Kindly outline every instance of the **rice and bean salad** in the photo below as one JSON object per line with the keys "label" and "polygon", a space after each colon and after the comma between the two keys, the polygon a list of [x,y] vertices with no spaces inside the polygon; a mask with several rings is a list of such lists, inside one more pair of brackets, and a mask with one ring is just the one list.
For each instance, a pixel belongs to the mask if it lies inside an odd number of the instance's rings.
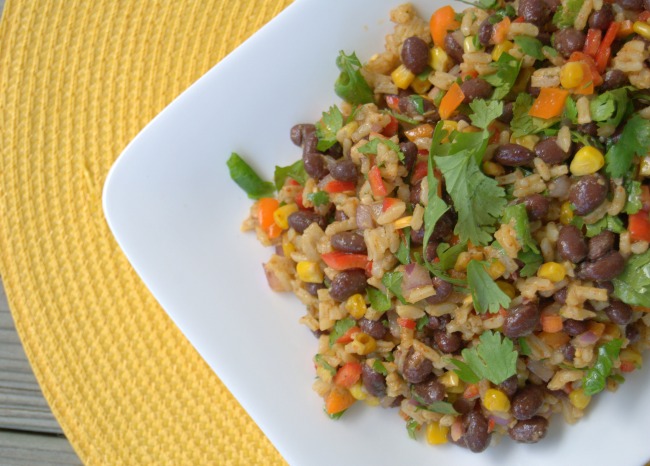
{"label": "rice and bean salad", "polygon": [[354,52],[341,51],[335,62],[341,73],[333,87],[343,101],[330,107],[315,124],[298,124],[290,130],[291,140],[302,149],[302,158],[288,167],[276,167],[274,182],[263,181],[237,153],[227,161],[232,178],[256,201],[242,227],[275,251],[263,268],[274,291],[295,293],[308,309],[301,321],[316,335],[313,390],[323,398],[325,414],[337,419],[355,403],[394,408],[405,421],[408,434],[435,444],[454,443],[480,453],[502,434],[522,443],[535,443],[544,438],[554,412],[572,424],[583,416],[592,398],[604,390],[615,391],[629,373],[641,368],[643,351],[650,345],[650,114],[650,0],[480,0],[460,13],[445,5],[425,20],[407,3],[389,12],[395,31],[386,37],[385,49],[362,64]]}

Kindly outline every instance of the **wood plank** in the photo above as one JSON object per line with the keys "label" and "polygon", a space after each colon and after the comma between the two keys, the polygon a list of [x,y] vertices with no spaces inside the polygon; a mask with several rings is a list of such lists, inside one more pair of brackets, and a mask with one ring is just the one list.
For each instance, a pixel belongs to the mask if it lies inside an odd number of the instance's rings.
{"label": "wood plank", "polygon": [[62,465],[70,466],[82,464],[66,439],[58,436],[29,434],[17,432],[4,431],[0,431],[0,460],[3,466]]}

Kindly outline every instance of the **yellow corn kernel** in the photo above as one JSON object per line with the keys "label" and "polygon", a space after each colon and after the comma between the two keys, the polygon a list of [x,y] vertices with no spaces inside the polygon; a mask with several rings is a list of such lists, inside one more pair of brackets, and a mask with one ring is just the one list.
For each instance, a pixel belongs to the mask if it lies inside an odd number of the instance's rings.
{"label": "yellow corn kernel", "polygon": [[650,40],[650,25],[646,22],[636,21],[633,25],[633,31],[645,38]]}
{"label": "yellow corn kernel", "polygon": [[292,253],[295,252],[295,246],[291,243],[286,242],[288,243],[283,243],[282,246],[283,253],[285,257],[290,258]]}
{"label": "yellow corn kernel", "polygon": [[620,360],[631,363],[639,370],[642,366],[642,357],[639,352],[632,348],[626,348],[620,351]]}
{"label": "yellow corn kernel", "polygon": [[361,382],[356,382],[349,390],[352,396],[357,400],[365,400],[368,396],[368,394],[363,390]]}
{"label": "yellow corn kernel", "polygon": [[464,384],[459,378],[457,374],[453,371],[448,371],[443,375],[439,378],[439,382],[445,386],[447,390],[451,393],[462,393],[464,390]]}
{"label": "yellow corn kernel", "polygon": [[367,309],[364,296],[358,293],[351,296],[346,300],[345,304],[345,308],[354,319],[359,319],[365,315]]}
{"label": "yellow corn kernel", "polygon": [[540,266],[537,272],[537,276],[541,278],[545,278],[555,283],[563,280],[566,275],[566,271],[563,265],[559,263],[555,262],[547,262]]}
{"label": "yellow corn kernel", "polygon": [[497,286],[511,299],[514,299],[516,295],[516,291],[515,287],[511,283],[501,280],[497,281],[496,282]]}
{"label": "yellow corn kernel", "polygon": [[416,76],[402,64],[395,69],[391,74],[391,78],[395,85],[399,88],[403,89],[407,89]]}
{"label": "yellow corn kernel", "polygon": [[591,396],[586,394],[582,388],[574,390],[569,394],[569,400],[573,406],[580,410],[584,410],[589,404],[591,400]]}
{"label": "yellow corn kernel", "polygon": [[294,212],[298,211],[298,207],[295,203],[291,203],[280,207],[274,211],[273,216],[276,225],[283,229],[289,229],[288,221],[288,217]]}
{"label": "yellow corn kernel", "polygon": [[595,173],[603,167],[605,163],[604,157],[601,151],[594,147],[590,146],[584,146],[576,153],[570,165],[570,170],[573,175],[578,176],[582,176]]}
{"label": "yellow corn kernel", "polygon": [[421,79],[417,77],[411,82],[411,87],[415,92],[419,94],[423,94],[427,93],[432,86],[431,82],[428,79],[428,77]]}
{"label": "yellow corn kernel", "polygon": [[501,276],[506,271],[506,267],[505,266],[502,262],[497,259],[493,259],[488,269],[488,273],[492,279],[495,279]]}
{"label": "yellow corn kernel", "polygon": [[431,51],[430,65],[435,71],[439,71],[443,72],[447,70],[449,65],[449,59],[448,55],[445,50],[440,47],[434,47]]}
{"label": "yellow corn kernel", "polygon": [[482,167],[485,174],[489,176],[495,177],[504,175],[505,171],[504,167],[497,163],[490,161],[484,161]]}
{"label": "yellow corn kernel", "polygon": [[502,53],[506,52],[510,50],[514,47],[514,43],[508,40],[506,40],[501,43],[496,45],[493,50],[492,53],[492,60],[496,62],[502,54]]}
{"label": "yellow corn kernel", "polygon": [[454,266],[454,270],[458,272],[464,272],[467,268],[467,266],[471,260],[484,260],[484,254],[480,251],[475,250],[473,251],[466,251],[460,253]]}
{"label": "yellow corn kernel", "polygon": [[368,397],[364,399],[364,401],[368,406],[375,407],[379,405],[380,403],[380,399],[374,396],[366,396]]}
{"label": "yellow corn kernel", "polygon": [[532,151],[540,138],[534,135],[528,135],[521,137],[517,138],[511,137],[510,142],[523,146],[527,148]]}
{"label": "yellow corn kernel", "polygon": [[561,205],[560,214],[560,223],[566,225],[570,224],[574,217],[573,209],[570,202],[566,201]]}
{"label": "yellow corn kernel", "polygon": [[475,52],[478,50],[475,44],[475,36],[467,36],[464,40],[463,45],[464,53],[470,53]]}
{"label": "yellow corn kernel", "polygon": [[510,400],[502,391],[497,389],[492,388],[487,390],[484,396],[482,401],[484,406],[488,411],[495,412],[508,412],[510,409]]}
{"label": "yellow corn kernel", "polygon": [[644,156],[641,161],[640,165],[639,166],[639,174],[644,177],[650,177],[650,156]]}
{"label": "yellow corn kernel", "polygon": [[449,141],[449,136],[452,132],[457,130],[458,128],[458,122],[451,120],[443,120],[443,124],[442,129],[448,134],[442,139],[441,143],[448,143]]}
{"label": "yellow corn kernel", "polygon": [[376,340],[369,335],[363,332],[359,332],[354,334],[353,341],[349,343],[344,347],[347,352],[363,355],[367,355],[375,351],[377,347]]}
{"label": "yellow corn kernel", "polygon": [[408,227],[411,225],[412,217],[413,216],[407,216],[397,219],[393,224],[395,229],[400,229]]}
{"label": "yellow corn kernel", "polygon": [[426,430],[426,438],[428,443],[432,445],[438,445],[447,443],[448,439],[447,435],[449,431],[449,427],[445,426],[441,426],[438,422],[432,421],[427,425]]}
{"label": "yellow corn kernel", "polygon": [[583,66],[581,62],[570,62],[565,64],[562,68],[560,72],[560,82],[562,86],[567,89],[572,89],[578,86],[582,83],[584,76]]}
{"label": "yellow corn kernel", "polygon": [[310,261],[299,261],[296,266],[296,272],[299,279],[305,282],[310,283],[322,283],[323,279],[323,274],[318,264],[318,263]]}

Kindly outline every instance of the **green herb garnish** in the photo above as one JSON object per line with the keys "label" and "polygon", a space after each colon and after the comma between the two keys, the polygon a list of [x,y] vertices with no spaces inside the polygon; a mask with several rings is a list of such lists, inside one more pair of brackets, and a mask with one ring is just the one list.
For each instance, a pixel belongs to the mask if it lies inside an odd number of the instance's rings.
{"label": "green herb garnish", "polygon": [[487,262],[471,260],[467,267],[467,280],[471,293],[475,310],[481,314],[488,312],[495,313],[499,311],[500,307],[508,308],[510,304],[510,299],[498,286],[488,273],[486,269]]}
{"label": "green herb garnish", "polygon": [[320,206],[328,204],[330,201],[329,194],[323,191],[319,191],[315,193],[311,193],[307,195],[307,199],[312,202],[314,206]]}
{"label": "green herb garnish", "polygon": [[366,290],[371,307],[375,310],[379,312],[383,312],[388,311],[391,307],[391,300],[386,294],[379,290],[373,287],[368,287]]}
{"label": "green herb garnish", "polygon": [[492,63],[497,69],[496,73],[490,75],[484,76],[484,79],[495,87],[492,99],[497,100],[503,99],[511,90],[519,74],[521,66],[521,61],[516,59],[506,52],[503,52],[500,56],[496,63]]}
{"label": "green herb garnish", "polygon": [[335,83],[334,89],[337,95],[344,100],[352,104],[362,104],[374,102],[374,95],[372,90],[360,72],[361,64],[355,53],[346,56],[345,51],[340,51],[335,63],[341,72]]}
{"label": "green herb garnish", "polygon": [[451,359],[452,363],[458,367],[457,373],[462,380],[469,383],[476,383],[485,378],[497,386],[516,373],[516,367],[518,355],[511,340],[507,337],[502,337],[500,332],[485,331],[480,337],[478,345],[472,348],[466,348],[461,353],[466,363],[455,359]]}
{"label": "green herb garnish", "polygon": [[242,189],[244,190],[250,199],[259,199],[265,197],[269,197],[273,195],[276,187],[270,182],[262,180],[256,172],[237,154],[233,152],[227,162],[228,167],[231,179]]}
{"label": "green herb garnish", "polygon": [[620,339],[614,339],[599,347],[597,360],[594,366],[587,371],[582,381],[585,394],[591,396],[600,392],[605,388],[606,380],[611,373],[614,362],[619,356],[620,351],[623,341]]}
{"label": "green herb garnish", "polygon": [[344,125],[344,119],[341,112],[337,106],[331,106],[328,112],[322,112],[322,118],[316,124],[316,133],[318,140],[317,149],[320,151],[325,151],[337,143],[336,136],[338,132]]}
{"label": "green herb garnish", "polygon": [[398,144],[389,139],[379,138],[381,137],[376,137],[357,149],[359,152],[365,154],[377,154],[378,147],[379,143],[384,145],[395,152],[400,160],[403,161],[405,157]]}
{"label": "green herb garnish", "polygon": [[334,345],[338,339],[342,337],[348,330],[356,325],[356,321],[349,317],[340,320],[335,323],[334,327],[330,333],[329,338],[329,343],[330,347]]}
{"label": "green herb garnish", "polygon": [[618,143],[612,145],[607,152],[605,156],[606,166],[606,172],[613,178],[617,178],[625,176],[630,170],[634,156],[637,155],[642,156],[646,154],[650,151],[650,121],[643,118],[637,114],[634,114],[625,125]]}
{"label": "green herb garnish", "polygon": [[473,113],[469,115],[473,125],[482,129],[487,129],[488,127],[493,121],[501,116],[503,112],[503,101],[486,101],[482,99],[474,99],[469,105],[473,112]]}
{"label": "green herb garnish", "polygon": [[535,38],[528,36],[521,35],[515,37],[514,41],[525,54],[530,56],[538,60],[544,60],[545,57],[542,51],[543,46],[542,42]]}
{"label": "green herb garnish", "polygon": [[633,255],[629,258],[623,271],[620,275],[612,280],[614,287],[614,296],[627,304],[639,306],[650,307],[650,249],[644,253],[639,255]]}

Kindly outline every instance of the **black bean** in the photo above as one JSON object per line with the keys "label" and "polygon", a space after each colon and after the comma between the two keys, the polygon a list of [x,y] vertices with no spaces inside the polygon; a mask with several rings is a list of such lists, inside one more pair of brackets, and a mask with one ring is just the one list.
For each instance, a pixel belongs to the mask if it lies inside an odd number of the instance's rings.
{"label": "black bean", "polygon": [[362,375],[361,373],[362,382],[366,390],[370,395],[378,397],[384,397],[386,394],[387,385],[384,376],[376,371],[366,363],[362,363]]}
{"label": "black bean", "polygon": [[411,390],[416,396],[416,400],[425,404],[428,405],[444,399],[446,392],[445,386],[434,377],[429,379],[429,380],[412,385]]}
{"label": "black bean", "polygon": [[332,298],[338,301],[344,301],[354,294],[360,293],[364,293],[367,286],[367,278],[365,272],[360,269],[350,269],[338,273],[332,281],[329,293]]}
{"label": "black bean", "polygon": [[463,421],[464,433],[463,438],[466,445],[472,452],[478,453],[484,451],[490,443],[491,435],[488,431],[488,421],[479,411],[473,411],[463,416]]}
{"label": "black bean", "polygon": [[610,281],[599,281],[594,283],[595,287],[607,290],[607,294],[610,295],[615,292],[614,291],[614,286],[612,282]]}
{"label": "black bean", "polygon": [[603,78],[603,82],[599,89],[602,92],[615,89],[627,85],[629,81],[627,75],[622,71],[617,69],[613,69],[606,72]]}
{"label": "black bean", "polygon": [[410,171],[414,165],[417,160],[418,150],[417,146],[411,141],[406,141],[408,142],[403,142],[399,144],[400,149],[404,155],[404,160],[403,162],[406,168]]}
{"label": "black bean", "polygon": [[481,78],[473,78],[463,82],[460,87],[465,97],[462,103],[471,103],[475,98],[488,99],[492,94],[494,89],[488,82]]}
{"label": "black bean", "polygon": [[582,334],[588,330],[588,325],[586,321],[583,321],[571,319],[565,319],[563,325],[563,330],[570,336],[576,336]]}
{"label": "black bean", "polygon": [[550,10],[551,13],[554,13],[561,4],[561,0],[544,0]]}
{"label": "black bean", "polygon": [[425,231],[424,232],[424,227],[419,228],[421,229],[416,230],[412,229],[410,234],[411,238],[411,243],[417,246],[418,245],[422,245]]}
{"label": "black bean", "polygon": [[437,257],[437,249],[439,245],[439,241],[429,241],[425,249],[424,253],[426,261],[431,262],[433,262]]}
{"label": "black bean", "polygon": [[593,261],[598,259],[613,249],[616,237],[614,233],[608,230],[604,230],[604,231],[593,237],[589,240],[588,247],[588,259]]}
{"label": "black bean", "polygon": [[427,68],[430,56],[430,51],[429,47],[425,41],[419,37],[415,36],[411,36],[404,41],[401,52],[401,59],[405,67],[415,74],[420,74]]}
{"label": "black bean", "polygon": [[510,338],[514,338],[528,335],[536,328],[539,322],[539,310],[538,303],[534,302],[526,302],[528,303],[523,303],[513,309],[509,310],[504,320],[503,327],[503,333]]}
{"label": "black bean", "polygon": [[635,324],[631,324],[626,326],[625,333],[626,338],[629,340],[630,344],[634,344],[640,340],[640,332],[638,326]]}
{"label": "black bean", "polygon": [[334,217],[335,221],[343,221],[348,219],[349,218],[345,213],[344,211],[340,210],[336,210],[335,213]]}
{"label": "black bean", "polygon": [[518,389],[518,378],[516,374],[503,381],[498,387],[509,397],[511,397],[516,393]]}
{"label": "black bean", "polygon": [[329,172],[325,161],[321,153],[313,152],[308,152],[303,154],[303,161],[305,170],[308,175],[316,180],[320,180],[326,176]]}
{"label": "black bean", "polygon": [[453,291],[453,285],[449,283],[438,277],[434,277],[432,280],[432,283],[436,291],[435,295],[431,296],[426,299],[427,303],[432,304],[439,304],[447,300]]}
{"label": "black bean", "polygon": [[598,126],[597,122],[590,122],[585,124],[581,124],[576,127],[577,131],[583,134],[589,135],[593,137],[597,137],[598,135]]}
{"label": "black bean", "polygon": [[407,382],[415,384],[425,381],[431,375],[433,367],[433,363],[421,353],[415,350],[412,346],[408,352],[403,364],[402,375]]}
{"label": "black bean", "polygon": [[569,199],[573,205],[575,214],[580,215],[586,215],[590,213],[602,204],[606,198],[609,190],[609,184],[607,180],[603,175],[597,174],[593,174],[584,176],[571,186],[569,193]]}
{"label": "black bean", "polygon": [[470,412],[474,409],[477,400],[470,400],[460,397],[455,401],[454,401],[452,405],[457,412],[461,414],[466,414]]}
{"label": "black bean", "polygon": [[449,119],[453,120],[452,121],[460,122],[462,121],[471,125],[471,120],[468,115],[462,114],[464,113],[458,113]]}
{"label": "black bean", "polygon": [[434,338],[436,345],[442,353],[448,354],[453,353],[457,351],[461,348],[462,344],[462,338],[460,333],[456,332],[449,334],[445,331],[441,330],[434,330]]}
{"label": "black bean", "polygon": [[297,124],[292,127],[290,131],[290,137],[292,142],[297,146],[302,146],[303,142],[308,134],[312,134],[316,131],[315,125],[311,124]]}
{"label": "black bean", "polygon": [[601,9],[597,11],[593,11],[590,16],[588,21],[590,29],[599,29],[604,32],[605,32],[611,23],[615,18],[615,16],[611,5],[607,3],[603,3]]}
{"label": "black bean", "polygon": [[533,97],[536,98],[539,96],[541,88],[530,85],[529,85],[527,89],[528,93]]}
{"label": "black bean", "polygon": [[367,251],[366,244],[363,235],[356,232],[346,231],[348,232],[340,232],[332,235],[330,242],[333,248],[339,251],[350,253],[366,253]]}
{"label": "black bean", "polygon": [[326,219],[322,216],[314,212],[310,211],[297,211],[289,215],[288,220],[288,225],[292,228],[298,233],[302,234],[312,223],[316,223],[324,230],[327,225]]}
{"label": "black bean", "polygon": [[463,46],[457,42],[457,41],[451,33],[448,33],[445,37],[444,47],[447,53],[451,59],[458,64],[463,63],[463,55],[464,53]]}
{"label": "black bean", "polygon": [[575,225],[563,225],[559,232],[556,245],[559,256],[574,263],[582,261],[587,255],[588,251],[588,247],[581,231]]}
{"label": "black bean", "polygon": [[519,420],[525,420],[530,419],[537,414],[539,410],[542,406],[544,401],[544,392],[539,386],[530,384],[526,386],[517,392],[512,401],[511,407],[513,416]]}
{"label": "black bean", "polygon": [[541,416],[536,416],[531,419],[519,421],[513,427],[509,429],[509,434],[512,439],[518,442],[525,443],[536,443],[546,436],[548,425],[548,420]]}
{"label": "black bean", "polygon": [[508,102],[504,103],[502,114],[497,119],[501,122],[507,124],[509,124],[512,120],[514,116],[513,109],[514,104],[511,102]]}
{"label": "black bean", "polygon": [[618,5],[627,10],[638,11],[640,11],[644,9],[644,1],[642,0],[615,0]]}
{"label": "black bean", "polygon": [[331,157],[336,160],[340,159],[343,155],[343,149],[340,143],[338,142],[337,142],[329,148],[327,149],[326,153]]}
{"label": "black bean", "polygon": [[446,326],[451,320],[451,316],[449,314],[445,314],[437,317],[435,316],[429,316],[429,320],[427,324],[426,323],[426,328],[433,330],[441,329],[439,330],[445,330]]}
{"label": "black bean", "polygon": [[610,300],[609,306],[604,310],[610,321],[618,325],[627,325],[631,320],[633,316],[633,311],[630,305],[618,300]]}
{"label": "black bean", "polygon": [[493,158],[494,161],[506,166],[514,167],[528,165],[534,159],[535,155],[532,151],[525,147],[518,144],[508,143],[498,147],[494,153]]}
{"label": "black bean", "polygon": [[304,286],[305,290],[311,295],[313,296],[317,296],[317,294],[318,290],[323,288],[325,287],[323,283],[305,283]]}
{"label": "black bean", "polygon": [[576,351],[576,349],[570,342],[565,344],[561,347],[561,351],[565,359],[570,362],[574,360]]}
{"label": "black bean", "polygon": [[546,31],[540,31],[537,36],[537,38],[542,44],[547,46],[551,46],[551,33]]}
{"label": "black bean", "polygon": [[561,304],[565,304],[567,296],[568,290],[566,287],[561,289],[554,293],[553,297],[555,301]]}
{"label": "black bean", "polygon": [[585,34],[581,31],[571,28],[564,28],[554,34],[554,41],[555,49],[566,58],[569,58],[572,53],[576,51],[580,51],[583,49],[585,42]]}
{"label": "black bean", "polygon": [[432,233],[431,239],[436,240],[442,240],[453,232],[457,219],[457,215],[455,211],[452,207],[444,213],[437,221]]}
{"label": "black bean", "polygon": [[544,1],[536,0],[520,0],[518,7],[518,15],[523,17],[526,22],[536,24],[540,26],[544,24],[547,20],[550,12],[548,6]]}
{"label": "black bean", "polygon": [[547,215],[550,205],[550,201],[547,197],[540,194],[532,194],[523,198],[523,202],[526,208],[529,217],[533,220],[539,220],[543,218]]}
{"label": "black bean", "polygon": [[560,148],[556,141],[556,137],[549,137],[537,143],[534,149],[535,155],[546,163],[551,165],[563,163],[569,156],[569,154]]}
{"label": "black bean", "polygon": [[357,167],[351,159],[345,159],[333,164],[330,173],[334,179],[341,181],[352,182],[356,182],[358,175],[358,171]]}
{"label": "black bean", "polygon": [[491,40],[493,31],[493,25],[491,22],[492,16],[482,21],[479,27],[478,34],[479,42],[484,46],[488,46]]}
{"label": "black bean", "polygon": [[421,192],[421,180],[418,180],[415,184],[411,186],[410,190],[409,201],[413,204],[415,204],[420,203],[421,199],[420,200]]}
{"label": "black bean", "polygon": [[318,143],[318,138],[314,129],[313,131],[309,130],[304,130],[303,135],[302,142],[303,156],[308,153],[317,153],[318,151],[317,147]]}
{"label": "black bean", "polygon": [[376,339],[383,339],[387,331],[386,327],[381,320],[373,320],[362,318],[357,322],[362,331],[367,334]]}
{"label": "black bean", "polygon": [[625,267],[625,260],[618,251],[611,251],[596,261],[588,261],[581,264],[577,271],[578,278],[585,280],[593,280],[604,281],[611,280],[619,275]]}

